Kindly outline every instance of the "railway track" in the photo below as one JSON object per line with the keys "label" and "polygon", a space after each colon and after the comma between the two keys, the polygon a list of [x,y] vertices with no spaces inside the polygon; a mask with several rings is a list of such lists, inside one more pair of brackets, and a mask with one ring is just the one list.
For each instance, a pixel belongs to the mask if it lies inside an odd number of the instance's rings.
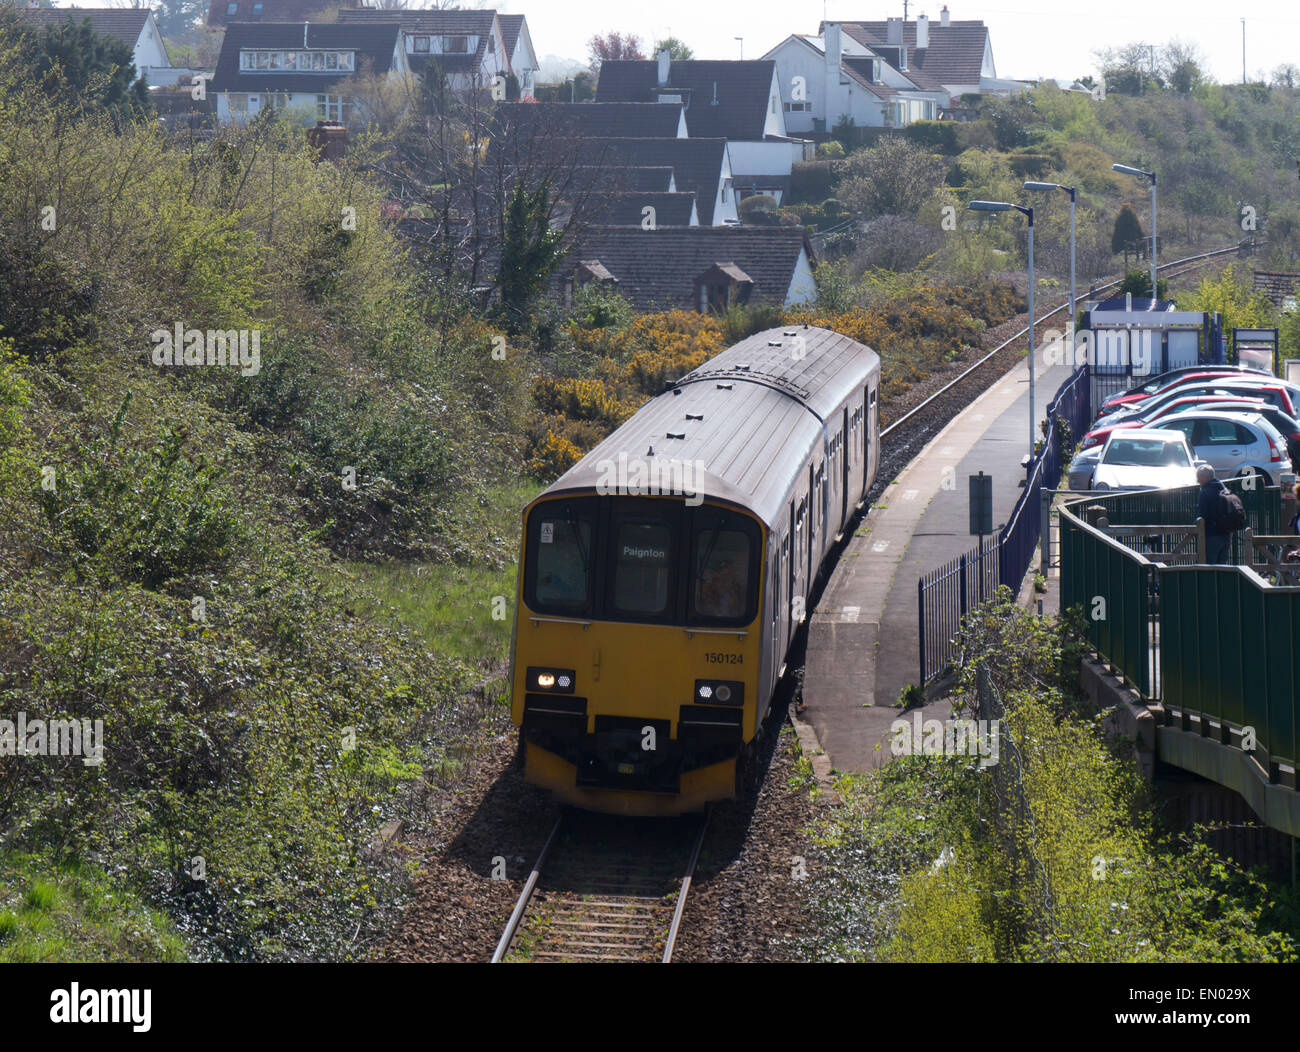
{"label": "railway track", "polygon": [[[931,435],[947,423],[978,394],[990,386],[1025,353],[1018,345],[1029,333],[1026,325],[980,358],[925,399],[881,431],[882,464],[868,501],[873,501],[922,447]],[[1157,267],[1162,277],[1174,277],[1203,267],[1222,257],[1238,253],[1240,245],[1170,261]],[[1117,288],[1122,282],[1122,277],[1092,285],[1081,300]],[[1035,317],[1035,329],[1068,309],[1068,300]]]}
{"label": "railway track", "polygon": [[707,827],[708,815],[644,821],[567,810],[556,822],[530,874],[494,953],[492,962],[670,962],[694,872]]}

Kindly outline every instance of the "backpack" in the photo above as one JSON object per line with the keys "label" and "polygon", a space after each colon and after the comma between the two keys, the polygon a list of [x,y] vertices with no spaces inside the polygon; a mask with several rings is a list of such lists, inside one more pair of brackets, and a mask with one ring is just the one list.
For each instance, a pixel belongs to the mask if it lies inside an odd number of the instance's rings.
{"label": "backpack", "polygon": [[1243,528],[1247,525],[1247,518],[1242,501],[1238,495],[1224,489],[1217,494],[1214,518],[1214,524],[1217,528],[1214,532],[1232,533]]}

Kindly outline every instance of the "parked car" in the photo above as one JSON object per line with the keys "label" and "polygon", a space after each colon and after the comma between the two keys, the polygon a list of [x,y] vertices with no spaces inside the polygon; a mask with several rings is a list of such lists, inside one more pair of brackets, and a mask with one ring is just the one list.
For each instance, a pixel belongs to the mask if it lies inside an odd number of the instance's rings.
{"label": "parked car", "polygon": [[1251,366],[1229,365],[1208,365],[1202,364],[1174,369],[1150,378],[1105,399],[1099,411],[1100,415],[1106,415],[1132,403],[1169,389],[1189,380],[1219,376],[1238,376],[1244,373],[1265,376],[1271,375]]}
{"label": "parked car", "polygon": [[1068,469],[1068,481],[1070,489],[1079,491],[1091,489],[1094,472],[1105,444],[1099,444],[1085,449],[1080,449],[1073,458]]}
{"label": "parked car", "polygon": [[1230,407],[1234,409],[1261,410],[1272,407],[1265,400],[1240,397],[1229,394],[1193,394],[1172,399],[1149,414],[1132,418],[1125,414],[1115,414],[1108,418],[1103,418],[1086,434],[1081,442],[1081,448],[1085,449],[1103,445],[1113,430],[1119,428],[1146,427],[1171,414],[1193,409],[1216,409]]}
{"label": "parked car", "polygon": [[1186,438],[1180,430],[1139,428],[1120,430],[1112,434],[1103,448],[1093,475],[1092,489],[1128,490],[1183,487],[1197,485],[1196,470]]}
{"label": "parked car", "polygon": [[1245,399],[1208,402],[1201,405],[1182,407],[1171,413],[1167,412],[1158,418],[1161,422],[1188,412],[1207,411],[1215,413],[1229,413],[1240,415],[1260,414],[1274,428],[1285,442],[1287,456],[1294,469],[1300,468],[1300,420],[1267,403]]}
{"label": "parked car", "polygon": [[[1199,411],[1180,414],[1153,425],[1154,429],[1174,431],[1184,436],[1195,458],[1210,464],[1219,478],[1256,474],[1264,476],[1267,485],[1278,485],[1282,474],[1291,472],[1292,465],[1285,451],[1285,440],[1262,414],[1232,413]],[[1133,434],[1135,431],[1117,431],[1116,434]]]}

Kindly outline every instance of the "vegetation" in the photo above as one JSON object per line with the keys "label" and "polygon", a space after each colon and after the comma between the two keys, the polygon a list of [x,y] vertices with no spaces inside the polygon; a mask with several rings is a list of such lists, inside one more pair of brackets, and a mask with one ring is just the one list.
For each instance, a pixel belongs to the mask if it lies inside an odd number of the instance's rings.
{"label": "vegetation", "polygon": [[1005,590],[968,622],[966,656],[954,715],[1001,719],[1001,746],[992,765],[970,755],[899,757],[871,775],[840,778],[842,804],[814,831],[830,862],[830,873],[811,893],[826,930],[804,940],[804,952],[817,959],[934,962],[1294,961],[1296,954],[1296,894],[1216,857],[1194,834],[1176,834],[1157,825],[1132,759],[1132,743],[1109,739],[1076,697],[1079,649],[1069,625],[1042,621],[1019,609]]}

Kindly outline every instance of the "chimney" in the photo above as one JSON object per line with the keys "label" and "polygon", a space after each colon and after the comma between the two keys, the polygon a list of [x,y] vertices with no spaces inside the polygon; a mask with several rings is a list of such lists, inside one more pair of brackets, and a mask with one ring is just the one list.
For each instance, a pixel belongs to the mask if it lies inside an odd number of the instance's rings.
{"label": "chimney", "polygon": [[944,5],[941,10],[940,15],[940,26],[944,28],[948,28],[950,24],[950,16],[948,7]]}
{"label": "chimney", "polygon": [[887,19],[887,35],[886,44],[894,46],[902,46],[902,19],[898,17],[891,17]]}
{"label": "chimney", "polygon": [[841,27],[839,23],[826,23],[823,28],[823,33],[825,52],[825,63],[828,70],[838,75],[841,64]]}
{"label": "chimney", "polygon": [[668,49],[664,48],[658,52],[657,56],[658,68],[658,85],[661,89],[669,84],[670,61],[670,53]]}
{"label": "chimney", "polygon": [[921,14],[916,21],[916,48],[920,50],[928,48],[929,44],[929,21],[927,15]]}

